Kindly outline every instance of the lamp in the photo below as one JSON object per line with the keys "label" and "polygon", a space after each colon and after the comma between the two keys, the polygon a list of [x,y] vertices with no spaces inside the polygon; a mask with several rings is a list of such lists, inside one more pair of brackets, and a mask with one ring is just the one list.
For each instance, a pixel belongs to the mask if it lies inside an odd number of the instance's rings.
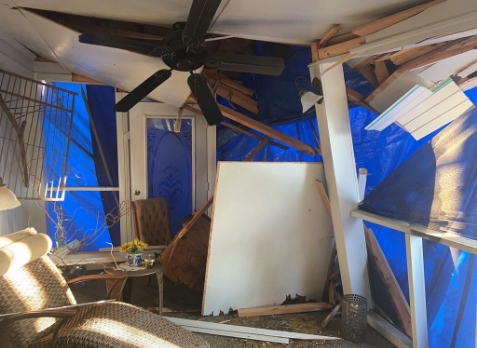
{"label": "lamp", "polygon": [[[303,109],[303,114],[307,111],[316,103],[321,103],[323,97],[322,92],[321,81],[315,77],[311,84],[304,76],[300,76],[295,79],[295,86],[299,91],[299,95]],[[299,88],[299,82],[304,82],[311,91],[304,88]]]}
{"label": "lamp", "polygon": [[0,211],[2,210],[6,210],[15,208],[21,205],[21,204],[14,193],[7,188],[5,186],[3,182],[3,178],[0,178]]}

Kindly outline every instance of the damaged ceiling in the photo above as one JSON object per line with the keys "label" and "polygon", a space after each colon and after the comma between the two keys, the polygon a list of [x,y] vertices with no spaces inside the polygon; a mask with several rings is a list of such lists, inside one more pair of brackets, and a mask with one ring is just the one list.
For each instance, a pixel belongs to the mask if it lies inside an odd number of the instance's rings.
{"label": "damaged ceiling", "polygon": [[[26,9],[27,8],[60,12],[76,15],[165,27],[166,31],[174,22],[186,20],[192,0],[172,1],[157,1],[147,0],[131,2],[127,1],[92,1],[16,0],[2,0],[0,14],[0,31],[16,40],[37,55],[59,63],[65,70],[126,90],[131,90],[152,74],[166,67],[160,59],[117,49],[80,44],[78,40],[78,33],[81,29],[72,25],[66,26]],[[226,36],[282,43],[307,45],[323,36],[333,24],[340,23],[342,34],[359,25],[425,2],[421,1],[370,0],[357,2],[351,2],[344,0],[317,4],[315,0],[299,0],[291,2],[286,0],[268,0],[259,2],[250,0],[223,0],[208,32],[214,36]],[[186,81],[188,73],[174,71],[170,79],[150,94],[151,98],[176,106],[181,106],[187,99],[190,91]],[[160,27],[156,29],[149,39],[157,40],[161,35]]]}

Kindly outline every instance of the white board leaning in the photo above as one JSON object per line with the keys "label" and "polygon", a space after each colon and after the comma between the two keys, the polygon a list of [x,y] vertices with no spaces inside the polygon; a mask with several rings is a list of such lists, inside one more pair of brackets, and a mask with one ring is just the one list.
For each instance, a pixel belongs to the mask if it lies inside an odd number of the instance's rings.
{"label": "white board leaning", "polygon": [[320,301],[332,249],[333,233],[330,219],[316,187],[316,179],[325,182],[323,164],[316,163],[220,162],[218,166],[212,218],[202,312],[203,315],[219,315],[220,311],[227,312],[231,309],[281,304],[290,294],[293,298],[296,294]]}

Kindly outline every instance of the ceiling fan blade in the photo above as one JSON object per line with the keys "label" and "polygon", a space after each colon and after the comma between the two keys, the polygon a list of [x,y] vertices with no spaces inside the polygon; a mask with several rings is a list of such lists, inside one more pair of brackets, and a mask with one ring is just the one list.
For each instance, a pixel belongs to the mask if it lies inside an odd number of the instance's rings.
{"label": "ceiling fan blade", "polygon": [[214,125],[218,124],[223,121],[223,116],[208,86],[206,78],[199,74],[192,73],[188,78],[187,82],[206,120],[209,125]]}
{"label": "ceiling fan blade", "polygon": [[114,110],[118,112],[127,112],[156,88],[164,82],[171,77],[171,70],[160,70],[155,73],[134,89],[125,97],[115,104]]}
{"label": "ceiling fan blade", "polygon": [[193,0],[192,4],[186,23],[182,36],[183,43],[190,49],[195,52],[202,51],[205,47],[204,43],[205,35],[218,8],[222,0]]}
{"label": "ceiling fan blade", "polygon": [[109,47],[122,49],[134,52],[152,56],[157,57],[161,57],[164,50],[162,46],[152,44],[144,42],[137,40],[124,38],[105,34],[93,33],[84,33],[79,36],[79,42],[89,44]]}
{"label": "ceiling fan blade", "polygon": [[248,73],[254,73],[268,75],[279,76],[285,68],[284,61],[282,58],[245,55],[227,54],[221,54],[219,53],[210,55],[207,57],[205,65],[208,67],[223,70]]}

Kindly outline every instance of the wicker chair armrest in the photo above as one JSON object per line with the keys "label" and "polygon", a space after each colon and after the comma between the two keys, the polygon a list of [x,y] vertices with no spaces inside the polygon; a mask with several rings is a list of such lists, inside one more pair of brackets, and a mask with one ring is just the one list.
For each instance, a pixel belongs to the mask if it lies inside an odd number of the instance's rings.
{"label": "wicker chair armrest", "polygon": [[72,279],[67,282],[69,286],[70,285],[75,283],[93,280],[115,280],[114,284],[111,287],[106,296],[107,299],[117,299],[112,296],[114,290],[117,286],[121,286],[121,289],[124,284],[124,281],[127,277],[123,274],[98,274],[96,275],[90,275],[82,276]]}
{"label": "wicker chair armrest", "polygon": [[75,284],[75,283],[88,281],[95,280],[119,280],[124,279],[127,277],[125,275],[121,274],[95,274],[91,275],[87,275],[74,278],[68,281],[68,285]]}
{"label": "wicker chair armrest", "polygon": [[75,314],[77,310],[67,309],[46,309],[44,310],[30,311],[18,313],[1,315],[3,316],[0,319],[0,327],[3,327],[12,323],[18,320],[29,319],[34,318],[45,317],[49,317],[66,318],[71,316]]}

